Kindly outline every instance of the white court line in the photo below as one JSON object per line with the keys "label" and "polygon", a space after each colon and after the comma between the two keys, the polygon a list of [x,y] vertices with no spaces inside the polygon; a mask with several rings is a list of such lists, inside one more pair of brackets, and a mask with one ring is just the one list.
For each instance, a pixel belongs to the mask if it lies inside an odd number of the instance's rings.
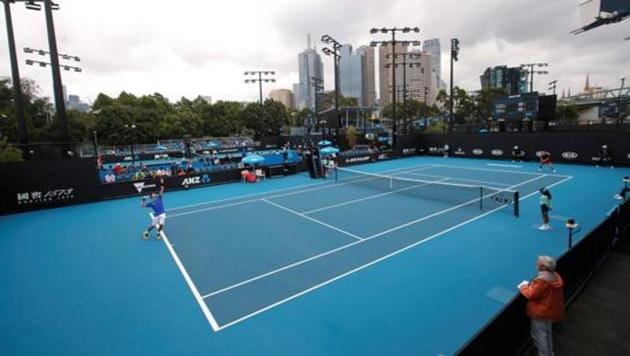
{"label": "white court line", "polygon": [[509,164],[504,164],[490,163],[486,163],[487,166],[505,167],[510,168],[522,168],[522,166],[521,165]]}
{"label": "white court line", "polygon": [[351,233],[333,226],[321,221],[308,216],[304,214],[289,208],[263,198],[262,201],[278,208],[286,211],[321,225],[342,233],[358,240],[363,240],[363,238]]}
{"label": "white court line", "polygon": [[463,178],[451,177],[447,177],[436,175],[427,174],[419,173],[407,172],[403,174],[410,175],[412,175],[420,177],[425,176],[435,178],[445,178],[456,181],[462,181],[478,183],[486,184],[490,185],[490,184],[494,185],[505,186],[502,188],[490,186],[491,188],[504,189],[509,186],[510,186],[510,184],[502,183],[487,181],[471,179]]}
{"label": "white court line", "polygon": [[[386,259],[390,258],[414,247],[430,241],[451,231],[498,211],[504,207],[501,206],[494,209],[470,219],[414,243],[375,260],[332,278],[307,289],[295,294],[281,300],[242,317],[220,326],[219,331],[248,319],[273,308],[320,288],[345,277],[371,266]],[[537,190],[525,196],[520,198],[519,201],[524,200],[538,193]],[[572,178],[570,175],[568,177],[560,181],[549,186],[550,187],[560,184]]]}
{"label": "white court line", "polygon": [[164,231],[160,232],[162,238],[177,266],[185,280],[188,286],[192,292],[195,299],[199,305],[204,315],[209,323],[211,327],[215,332],[220,330],[219,326],[216,320],[203,300],[197,288],[174,250],[167,237]]}
{"label": "white court line", "polygon": [[356,203],[389,195],[408,190],[414,189],[420,187],[429,185],[435,182],[439,182],[451,179],[447,177],[443,177],[442,179],[437,180],[433,182],[425,183],[403,188],[387,192],[356,199],[315,209],[303,212],[301,214],[310,214],[331,209]]}
{"label": "white court line", "polygon": [[[347,182],[345,183],[330,183],[326,185],[308,189],[299,190],[291,192],[279,194],[268,196],[261,198],[250,199],[242,201],[226,204],[193,210],[179,213],[171,214],[168,216],[171,218],[193,214],[208,211],[247,204],[263,200],[264,199],[271,199],[288,196],[300,194],[308,192],[313,191],[324,189],[330,189],[341,186],[347,185],[353,182]],[[316,183],[318,186],[324,183]],[[398,173],[403,173],[407,171],[398,172]],[[228,200],[234,200],[232,199],[225,199]]]}
{"label": "white court line", "polygon": [[[435,213],[429,215],[406,223],[370,236],[366,238],[366,240],[387,234],[415,224],[417,223],[442,214],[446,212],[454,210],[464,206],[475,202],[487,197],[498,194],[500,192],[496,192],[480,198],[476,198],[467,202],[458,205]],[[533,178],[515,185],[509,187],[505,190],[510,190],[539,179],[545,177],[546,175],[541,176]],[[501,208],[505,206],[505,205],[501,205]]]}
{"label": "white court line", "polygon": [[[328,255],[350,247],[360,243],[368,241],[372,239],[383,235],[388,232],[403,228],[427,219],[447,212],[480,199],[478,198],[465,203],[458,206],[445,209],[408,223],[399,226],[352,243],[345,245],[339,247],[308,258],[271,271],[265,273],[251,278],[247,280],[238,283],[213,292],[203,295],[204,299],[227,291],[235,288],[255,281],[260,279],[283,271],[300,265],[305,263]],[[538,177],[519,184],[524,184],[542,177]]]}
{"label": "white court line", "polygon": [[[197,206],[208,205],[220,202],[234,200],[254,196],[269,194],[282,191],[298,189],[305,187],[320,185],[330,183],[330,181],[322,181],[324,182],[311,183],[293,187],[282,188],[263,192],[252,193],[248,194],[242,195],[235,197],[226,198],[203,202],[192,204],[180,206],[168,209],[167,212],[185,209]],[[427,169],[434,167],[434,165],[417,165],[415,166],[409,166],[380,172],[380,174],[385,173],[392,173],[400,171],[406,172],[407,171],[411,171]]]}
{"label": "white court line", "polygon": [[[452,165],[435,165],[435,167],[450,168],[466,169],[471,170],[475,170],[493,172],[498,172],[515,174],[532,175],[540,175],[541,173],[528,172],[518,171],[507,170],[495,169],[484,168],[472,167]],[[570,176],[555,174],[547,174],[547,176],[563,178],[570,177]]]}

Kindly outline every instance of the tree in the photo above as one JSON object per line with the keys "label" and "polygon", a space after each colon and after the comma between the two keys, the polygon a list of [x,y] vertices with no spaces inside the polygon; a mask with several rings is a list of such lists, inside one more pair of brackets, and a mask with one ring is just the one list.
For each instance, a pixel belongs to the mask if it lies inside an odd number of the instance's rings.
{"label": "tree", "polygon": [[13,162],[18,162],[22,161],[22,151],[12,145],[8,144],[6,138],[0,138],[0,163]]}
{"label": "tree", "polygon": [[495,101],[508,95],[504,88],[484,88],[475,96],[474,101],[475,108],[472,117],[472,123],[475,123],[476,119],[486,120],[492,118],[492,107]]}

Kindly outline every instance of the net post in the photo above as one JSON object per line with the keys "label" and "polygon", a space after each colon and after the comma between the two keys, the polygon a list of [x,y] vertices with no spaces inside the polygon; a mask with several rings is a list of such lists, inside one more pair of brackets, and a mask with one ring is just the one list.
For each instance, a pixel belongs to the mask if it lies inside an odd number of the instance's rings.
{"label": "net post", "polygon": [[334,170],[334,180],[336,184],[338,181],[338,169],[335,165]]}
{"label": "net post", "polygon": [[483,186],[480,186],[480,199],[479,197],[480,205],[480,210],[483,210]]}
{"label": "net post", "polygon": [[514,201],[513,206],[514,204],[514,215],[517,217],[519,217],[520,211],[520,195],[519,191],[515,191],[514,196]]}
{"label": "net post", "polygon": [[393,177],[391,177],[390,176],[389,181],[390,190],[393,190]]}

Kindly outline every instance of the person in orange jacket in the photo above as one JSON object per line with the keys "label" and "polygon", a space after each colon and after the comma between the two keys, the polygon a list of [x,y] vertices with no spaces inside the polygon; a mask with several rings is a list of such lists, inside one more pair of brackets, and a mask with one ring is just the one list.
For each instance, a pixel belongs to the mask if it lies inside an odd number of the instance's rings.
{"label": "person in orange jacket", "polygon": [[538,355],[545,356],[553,356],[552,329],[553,322],[557,322],[564,319],[564,299],[563,288],[564,284],[560,275],[555,271],[556,265],[556,261],[552,258],[548,256],[538,256],[536,263],[538,274],[531,282],[525,281],[521,282],[518,286],[521,293],[527,300],[526,311],[531,320],[531,336],[538,351]]}

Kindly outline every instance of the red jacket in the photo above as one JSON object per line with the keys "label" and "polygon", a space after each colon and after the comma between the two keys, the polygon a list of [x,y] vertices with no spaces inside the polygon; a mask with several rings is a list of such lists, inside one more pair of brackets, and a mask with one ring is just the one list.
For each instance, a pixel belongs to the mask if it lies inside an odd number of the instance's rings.
{"label": "red jacket", "polygon": [[540,272],[538,276],[531,282],[527,286],[523,286],[520,290],[521,294],[527,299],[526,311],[531,318],[543,320],[560,321],[564,319],[564,308],[563,281],[559,274],[550,272]]}

